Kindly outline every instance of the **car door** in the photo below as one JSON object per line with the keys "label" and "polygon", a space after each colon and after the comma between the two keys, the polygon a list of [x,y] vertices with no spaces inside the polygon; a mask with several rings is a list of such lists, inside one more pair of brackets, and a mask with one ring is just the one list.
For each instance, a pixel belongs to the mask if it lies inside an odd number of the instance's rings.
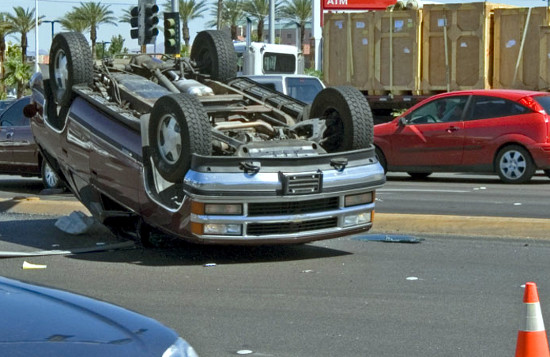
{"label": "car door", "polygon": [[410,113],[402,119],[402,125],[398,126],[391,140],[393,156],[391,160],[393,166],[409,169],[425,168],[431,170],[435,170],[439,167],[459,166],[462,160],[464,135],[463,134],[463,112],[466,106],[469,96],[463,95],[442,98],[431,101]]}
{"label": "car door", "polygon": [[31,102],[29,97],[25,97],[15,102],[0,115],[0,172],[14,174],[39,174],[36,144],[33,139],[30,127],[30,120],[23,115],[23,107]]}

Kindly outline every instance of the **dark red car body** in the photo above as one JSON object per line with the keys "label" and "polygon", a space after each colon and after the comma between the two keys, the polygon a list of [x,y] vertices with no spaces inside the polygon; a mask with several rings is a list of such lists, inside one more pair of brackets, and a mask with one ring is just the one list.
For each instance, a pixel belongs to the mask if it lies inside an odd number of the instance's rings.
{"label": "dark red car body", "polygon": [[[432,172],[483,172],[498,173],[504,182],[519,183],[528,181],[536,169],[542,169],[549,173],[550,165],[550,128],[548,112],[550,108],[550,93],[516,90],[475,90],[446,93],[434,96],[416,105],[399,117],[390,122],[376,125],[374,131],[377,153],[382,164],[387,171],[401,171],[408,172],[413,176],[426,176]],[[436,114],[440,105],[445,108],[440,117]],[[457,117],[451,117],[459,112]]]}

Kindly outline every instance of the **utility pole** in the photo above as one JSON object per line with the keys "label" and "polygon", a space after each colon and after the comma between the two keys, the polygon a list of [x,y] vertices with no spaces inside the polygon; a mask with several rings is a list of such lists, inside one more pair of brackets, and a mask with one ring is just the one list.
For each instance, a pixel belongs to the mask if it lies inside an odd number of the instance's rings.
{"label": "utility pole", "polygon": [[217,7],[217,30],[221,30],[222,24],[222,20],[223,4],[223,0],[218,0]]}

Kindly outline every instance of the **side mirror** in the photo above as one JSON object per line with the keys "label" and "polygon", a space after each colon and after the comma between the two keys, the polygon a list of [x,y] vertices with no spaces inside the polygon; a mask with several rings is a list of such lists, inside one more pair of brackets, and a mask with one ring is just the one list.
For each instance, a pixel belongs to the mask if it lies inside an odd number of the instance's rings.
{"label": "side mirror", "polygon": [[28,118],[31,118],[35,116],[38,112],[39,111],[37,106],[36,103],[30,103],[32,104],[27,104],[23,109],[23,115]]}
{"label": "side mirror", "polygon": [[400,126],[404,126],[408,123],[407,122],[406,116],[405,118],[404,116],[400,118],[398,122]]}

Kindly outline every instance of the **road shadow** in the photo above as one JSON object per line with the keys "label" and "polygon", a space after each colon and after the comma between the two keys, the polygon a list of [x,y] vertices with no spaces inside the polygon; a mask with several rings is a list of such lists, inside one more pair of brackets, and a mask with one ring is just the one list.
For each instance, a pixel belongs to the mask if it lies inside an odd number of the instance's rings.
{"label": "road shadow", "polygon": [[[209,264],[238,264],[285,261],[293,261],[333,257],[351,254],[351,253],[310,244],[292,245],[258,246],[235,246],[203,245],[188,243],[178,239],[167,239],[157,248],[145,248],[137,244],[131,249],[110,250],[99,252],[71,254],[66,256],[71,259],[101,262],[135,264],[150,266],[203,266]],[[80,250],[107,246],[127,241],[114,235],[105,227],[101,226],[88,233],[77,235],[66,234],[55,227],[56,219],[47,218],[43,219],[23,220],[19,219],[9,220],[2,220],[0,227],[0,251],[7,252],[19,251],[26,252],[57,250]]]}

